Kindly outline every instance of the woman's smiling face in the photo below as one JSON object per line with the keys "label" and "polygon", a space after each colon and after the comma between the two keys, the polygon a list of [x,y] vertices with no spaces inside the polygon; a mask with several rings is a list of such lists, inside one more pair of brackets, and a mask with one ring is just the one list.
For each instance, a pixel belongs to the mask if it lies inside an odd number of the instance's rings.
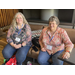
{"label": "woman's smiling face", "polygon": [[17,25],[18,24],[23,24],[23,18],[19,13],[16,18]]}
{"label": "woman's smiling face", "polygon": [[56,30],[58,25],[57,25],[55,21],[51,22],[49,22],[49,27],[51,31],[55,31]]}

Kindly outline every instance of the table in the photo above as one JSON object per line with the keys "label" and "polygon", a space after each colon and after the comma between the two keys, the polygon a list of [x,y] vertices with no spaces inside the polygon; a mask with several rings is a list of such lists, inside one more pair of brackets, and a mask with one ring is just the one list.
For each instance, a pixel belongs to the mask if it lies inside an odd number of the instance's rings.
{"label": "table", "polygon": [[71,53],[70,58],[66,59],[64,59],[63,60],[62,55],[65,51],[64,51],[59,55],[58,59],[62,60],[72,65],[75,65],[75,49],[74,47]]}

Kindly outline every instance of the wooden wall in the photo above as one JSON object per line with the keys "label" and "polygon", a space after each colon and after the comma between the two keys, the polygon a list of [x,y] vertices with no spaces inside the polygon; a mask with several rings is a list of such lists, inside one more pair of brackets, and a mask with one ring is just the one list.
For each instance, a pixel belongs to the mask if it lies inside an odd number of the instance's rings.
{"label": "wooden wall", "polygon": [[12,20],[14,16],[18,11],[18,9],[0,9],[0,27],[3,27],[11,24]]}

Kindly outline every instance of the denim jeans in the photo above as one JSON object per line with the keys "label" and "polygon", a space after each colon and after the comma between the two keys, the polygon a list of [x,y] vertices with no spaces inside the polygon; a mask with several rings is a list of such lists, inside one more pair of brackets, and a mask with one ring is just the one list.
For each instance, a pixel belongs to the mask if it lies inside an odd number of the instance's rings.
{"label": "denim jeans", "polygon": [[57,57],[65,50],[62,50],[55,53],[56,54],[51,55],[50,56],[46,50],[46,52],[40,51],[39,55],[38,56],[38,63],[41,65],[49,65],[50,63],[48,61],[52,55],[52,62],[53,62],[52,65],[63,65],[63,61],[58,59]]}
{"label": "denim jeans", "polygon": [[17,52],[16,55],[17,64],[19,65],[23,64],[22,63],[26,58],[28,52],[31,46],[24,46],[18,49],[16,49],[9,44],[7,44],[3,50],[2,53],[5,59],[8,59],[12,57],[15,52]]}

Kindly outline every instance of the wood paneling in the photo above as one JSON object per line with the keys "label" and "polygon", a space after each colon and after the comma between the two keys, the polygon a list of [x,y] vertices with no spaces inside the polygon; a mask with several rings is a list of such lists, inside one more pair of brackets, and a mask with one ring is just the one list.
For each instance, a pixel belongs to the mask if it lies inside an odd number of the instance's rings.
{"label": "wood paneling", "polygon": [[3,27],[11,24],[12,20],[14,16],[18,11],[18,9],[0,9],[0,27]]}

